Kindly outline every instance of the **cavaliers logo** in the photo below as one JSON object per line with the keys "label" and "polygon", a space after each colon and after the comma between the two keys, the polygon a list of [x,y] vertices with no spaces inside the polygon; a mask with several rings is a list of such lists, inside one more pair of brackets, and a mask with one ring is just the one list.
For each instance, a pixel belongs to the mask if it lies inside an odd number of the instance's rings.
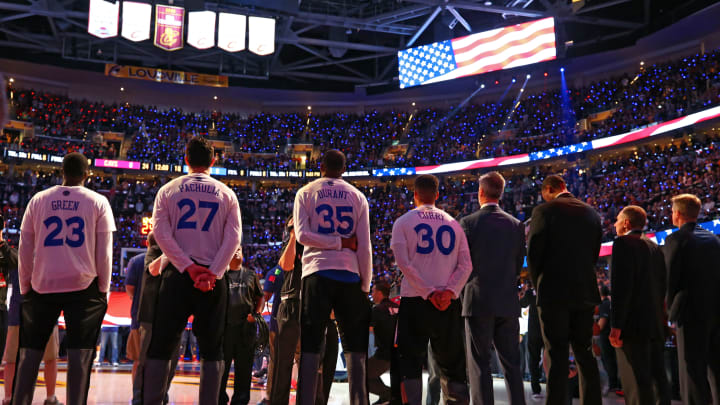
{"label": "cavaliers logo", "polygon": [[160,39],[160,44],[169,48],[174,46],[177,44],[180,34],[179,30],[177,30],[170,28],[165,28],[165,29]]}

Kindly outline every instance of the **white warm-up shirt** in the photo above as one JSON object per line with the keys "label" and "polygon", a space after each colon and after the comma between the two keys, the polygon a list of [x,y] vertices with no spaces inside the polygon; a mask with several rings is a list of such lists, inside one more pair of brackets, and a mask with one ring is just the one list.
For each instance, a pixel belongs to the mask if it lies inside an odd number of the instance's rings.
{"label": "white warm-up shirt", "polygon": [[36,194],[30,201],[22,219],[19,252],[19,277],[21,294],[25,294],[32,289],[39,293],[58,293],[85,290],[97,277],[99,290],[105,292],[109,291],[112,263],[112,234],[116,229],[111,208],[107,198],[82,186],[55,186]]}
{"label": "white warm-up shirt", "polygon": [[[323,177],[308,184],[296,193],[294,208],[294,225],[297,241],[304,246],[302,277],[324,270],[346,270],[359,275],[363,291],[369,292],[372,275],[372,248],[370,242],[369,207],[366,197],[357,189],[342,179]],[[341,248],[341,238],[347,238],[356,235],[358,242],[357,252]]]}
{"label": "white warm-up shirt", "polygon": [[163,186],[156,195],[153,214],[153,233],[160,248],[177,270],[181,272],[194,263],[206,266],[219,278],[223,276],[234,254],[240,246],[242,234],[241,215],[237,197],[233,191],[219,181],[203,173],[193,173],[175,179]]}
{"label": "white warm-up shirt", "polygon": [[421,297],[425,299],[436,290],[451,290],[458,298],[472,271],[472,263],[465,233],[457,221],[444,211],[431,205],[423,205],[406,213],[395,221],[392,232],[391,245],[397,264],[404,276],[401,286],[401,295],[405,297]]}

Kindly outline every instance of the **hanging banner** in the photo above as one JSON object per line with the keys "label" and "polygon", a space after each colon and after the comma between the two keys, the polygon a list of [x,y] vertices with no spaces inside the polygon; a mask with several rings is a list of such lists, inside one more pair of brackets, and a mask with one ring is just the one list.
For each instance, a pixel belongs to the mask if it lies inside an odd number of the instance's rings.
{"label": "hanging banner", "polygon": [[207,49],[213,47],[215,44],[215,31],[216,13],[212,11],[197,11],[188,13],[188,34],[187,43],[192,46],[199,49]]}
{"label": "hanging banner", "polygon": [[183,46],[184,28],[184,9],[180,7],[167,6],[161,5],[156,5],[154,45],[165,50],[169,51],[180,50]]}
{"label": "hanging banner", "polygon": [[88,33],[97,37],[105,39],[117,36],[118,32],[119,18],[119,10],[120,2],[110,2],[102,0],[90,0],[88,18]]}
{"label": "hanging banner", "polygon": [[244,50],[245,48],[247,17],[244,15],[225,13],[219,13],[218,36],[218,47],[228,52],[235,52]]}
{"label": "hanging banner", "polygon": [[274,53],[275,47],[275,20],[271,18],[254,17],[250,16],[248,25],[249,29],[249,50],[254,53],[260,55],[268,55]]}
{"label": "hanging banner", "polygon": [[124,0],[122,14],[122,31],[121,36],[129,40],[136,42],[144,41],[150,39],[151,18],[152,8],[151,4],[126,1]]}
{"label": "hanging banner", "polygon": [[199,85],[213,87],[228,87],[228,76],[222,76],[203,74],[189,72],[160,69],[132,66],[128,66],[112,64],[106,64],[105,69],[105,75],[114,77],[144,80],[166,83],[193,85]]}

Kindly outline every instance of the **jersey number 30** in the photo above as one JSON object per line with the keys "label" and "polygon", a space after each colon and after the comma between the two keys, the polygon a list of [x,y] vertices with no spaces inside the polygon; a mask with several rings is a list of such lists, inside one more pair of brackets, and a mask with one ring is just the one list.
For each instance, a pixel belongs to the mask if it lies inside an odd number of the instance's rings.
{"label": "jersey number 30", "polygon": [[[433,228],[429,225],[425,223],[419,223],[414,229],[420,239],[416,248],[417,253],[424,254],[428,254],[432,253],[436,245],[439,251],[444,255],[449,255],[455,247],[456,236],[454,230],[449,225],[443,225],[439,227],[433,240]],[[446,247],[443,243],[443,236],[446,232],[449,234],[449,242]]]}
{"label": "jersey number 30", "polygon": [[44,246],[62,246],[64,243],[72,248],[76,248],[82,246],[85,240],[84,229],[85,224],[83,218],[77,216],[69,218],[65,220],[65,225],[70,228],[71,234],[67,236],[63,239],[58,237],[62,230],[63,226],[63,222],[61,218],[57,216],[51,216],[42,223],[49,229],[52,228],[44,241]]}

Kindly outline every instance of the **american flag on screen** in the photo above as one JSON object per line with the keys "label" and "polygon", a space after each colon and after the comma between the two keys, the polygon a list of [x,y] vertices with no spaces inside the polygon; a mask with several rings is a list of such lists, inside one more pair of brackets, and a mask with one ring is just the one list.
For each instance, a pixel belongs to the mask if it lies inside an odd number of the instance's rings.
{"label": "american flag on screen", "polygon": [[531,64],[554,59],[556,58],[554,19],[551,17],[543,19],[475,34],[467,36],[404,50],[398,52],[400,88],[432,83]]}

